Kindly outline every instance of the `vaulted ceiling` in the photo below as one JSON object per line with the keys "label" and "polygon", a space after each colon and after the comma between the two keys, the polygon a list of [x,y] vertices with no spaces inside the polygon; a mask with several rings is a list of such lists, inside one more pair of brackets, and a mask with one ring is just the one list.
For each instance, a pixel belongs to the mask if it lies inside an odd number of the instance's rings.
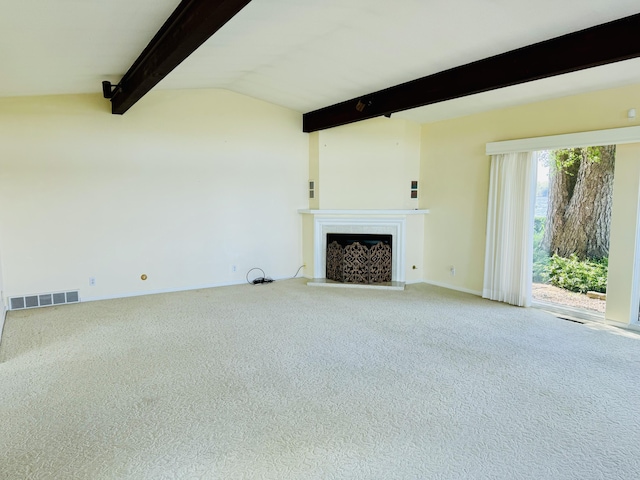
{"label": "vaulted ceiling", "polygon": [[[254,0],[162,81],[155,89],[224,88],[303,112],[309,111],[504,52],[640,12],[638,0],[432,0]],[[102,79],[117,83],[178,4],[179,0],[0,0],[0,97],[100,92]],[[545,99],[640,82],[640,59],[635,59],[404,111],[393,116],[426,122]],[[145,108],[143,100],[133,108]]]}

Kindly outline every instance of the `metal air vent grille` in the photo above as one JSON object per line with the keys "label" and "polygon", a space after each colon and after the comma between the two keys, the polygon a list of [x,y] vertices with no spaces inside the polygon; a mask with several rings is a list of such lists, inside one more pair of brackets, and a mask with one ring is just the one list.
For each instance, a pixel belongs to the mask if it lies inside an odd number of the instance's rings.
{"label": "metal air vent grille", "polygon": [[78,291],[67,291],[69,292],[64,292],[40,294],[12,297],[9,300],[9,310],[16,310],[51,306],[72,303],[78,303],[80,300]]}

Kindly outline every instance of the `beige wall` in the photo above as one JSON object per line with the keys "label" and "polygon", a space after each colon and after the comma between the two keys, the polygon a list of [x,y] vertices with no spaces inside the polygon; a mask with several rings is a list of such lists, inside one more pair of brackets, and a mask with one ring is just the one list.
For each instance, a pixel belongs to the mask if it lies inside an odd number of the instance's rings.
{"label": "beige wall", "polygon": [[[400,119],[377,118],[310,134],[310,153],[309,160],[311,176],[316,182],[316,201],[309,201],[309,209],[357,210],[417,209],[419,200],[410,198],[411,180],[419,180],[420,164],[420,124]],[[424,222],[422,215],[407,215],[406,222],[405,280],[410,283],[422,281]],[[313,276],[313,217],[305,214],[304,243],[305,275]]]}
{"label": "beige wall", "polygon": [[418,201],[410,198],[410,181],[418,180],[420,168],[420,126],[416,123],[399,119],[390,119],[382,117],[319,132],[319,169],[320,209],[413,209],[418,207]]}
{"label": "beige wall", "polygon": [[[431,212],[425,219],[425,281],[475,292],[482,291],[487,200],[489,181],[489,157],[485,155],[485,144],[491,142],[637,125],[639,121],[630,122],[626,115],[628,108],[640,108],[640,84],[627,87],[553,100],[424,125],[422,129],[421,177],[422,191],[420,208],[430,208]],[[456,276],[450,276],[450,265],[456,266]]]}
{"label": "beige wall", "polygon": [[[300,131],[300,113],[226,91],[154,91],[122,117],[109,114],[109,102],[96,95],[0,99],[0,196],[5,296],[78,289],[83,299],[110,297],[242,282],[248,269],[259,266],[273,278],[291,277],[302,262],[301,218],[296,209],[307,207],[308,136]],[[95,276],[97,285],[89,288],[88,279]],[[149,275],[145,283],[139,278],[142,273]]]}
{"label": "beige wall", "polygon": [[[80,288],[82,298],[98,298],[242,282],[248,269],[257,265],[276,278],[291,275],[303,261],[313,271],[308,217],[297,214],[297,208],[348,209],[431,209],[430,215],[408,217],[407,281],[426,281],[478,293],[482,287],[489,160],[484,151],[487,142],[636,125],[626,119],[626,112],[640,96],[640,84],[420,126],[404,119],[375,119],[307,135],[300,132],[300,113],[225,91],[155,91],[124,116],[109,115],[109,103],[97,95],[0,99],[0,223],[5,297]],[[613,230],[626,232],[611,242],[630,245],[625,225],[635,214],[633,209],[621,210],[639,189],[632,181],[638,167],[634,149],[624,160],[625,182],[616,179]],[[420,201],[409,198],[410,181],[420,179]],[[316,202],[308,202],[307,179],[316,179]],[[612,282],[627,282],[628,271],[613,272]],[[88,277],[96,277],[97,286],[88,287]],[[142,272],[150,277],[145,283],[139,279]],[[451,265],[456,267],[456,277],[449,275]],[[612,256],[613,264],[625,262]]]}
{"label": "beige wall", "polygon": [[614,183],[614,193],[612,211],[610,248],[606,314],[608,320],[624,323],[637,322],[638,318],[638,306],[634,297],[632,288],[634,279],[634,259],[637,247],[637,229],[635,225],[638,218],[638,209],[640,197],[640,144],[618,145],[616,152]]}

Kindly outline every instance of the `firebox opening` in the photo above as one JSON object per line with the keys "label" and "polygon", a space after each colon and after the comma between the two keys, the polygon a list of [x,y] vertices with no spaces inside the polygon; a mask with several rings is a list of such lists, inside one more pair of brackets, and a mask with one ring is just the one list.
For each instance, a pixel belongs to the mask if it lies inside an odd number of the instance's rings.
{"label": "firebox opening", "polygon": [[366,284],[392,282],[392,235],[366,234],[348,234],[328,233],[327,238],[326,267],[326,279],[347,283],[361,283]]}

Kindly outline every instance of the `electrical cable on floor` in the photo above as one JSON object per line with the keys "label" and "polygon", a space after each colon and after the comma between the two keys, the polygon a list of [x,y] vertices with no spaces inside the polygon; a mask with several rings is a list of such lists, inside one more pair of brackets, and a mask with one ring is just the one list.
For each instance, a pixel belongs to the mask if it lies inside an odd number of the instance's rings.
{"label": "electrical cable on floor", "polygon": [[[247,283],[254,285],[257,285],[266,283],[270,283],[274,282],[274,280],[266,276],[265,271],[258,267],[254,267],[247,272],[246,277]],[[254,270],[258,270],[263,273],[261,277],[257,277],[250,281],[249,278],[249,274]]]}
{"label": "electrical cable on floor", "polygon": [[300,270],[306,266],[306,264],[304,264],[300,266],[295,274],[292,278],[296,278],[300,271]]}

